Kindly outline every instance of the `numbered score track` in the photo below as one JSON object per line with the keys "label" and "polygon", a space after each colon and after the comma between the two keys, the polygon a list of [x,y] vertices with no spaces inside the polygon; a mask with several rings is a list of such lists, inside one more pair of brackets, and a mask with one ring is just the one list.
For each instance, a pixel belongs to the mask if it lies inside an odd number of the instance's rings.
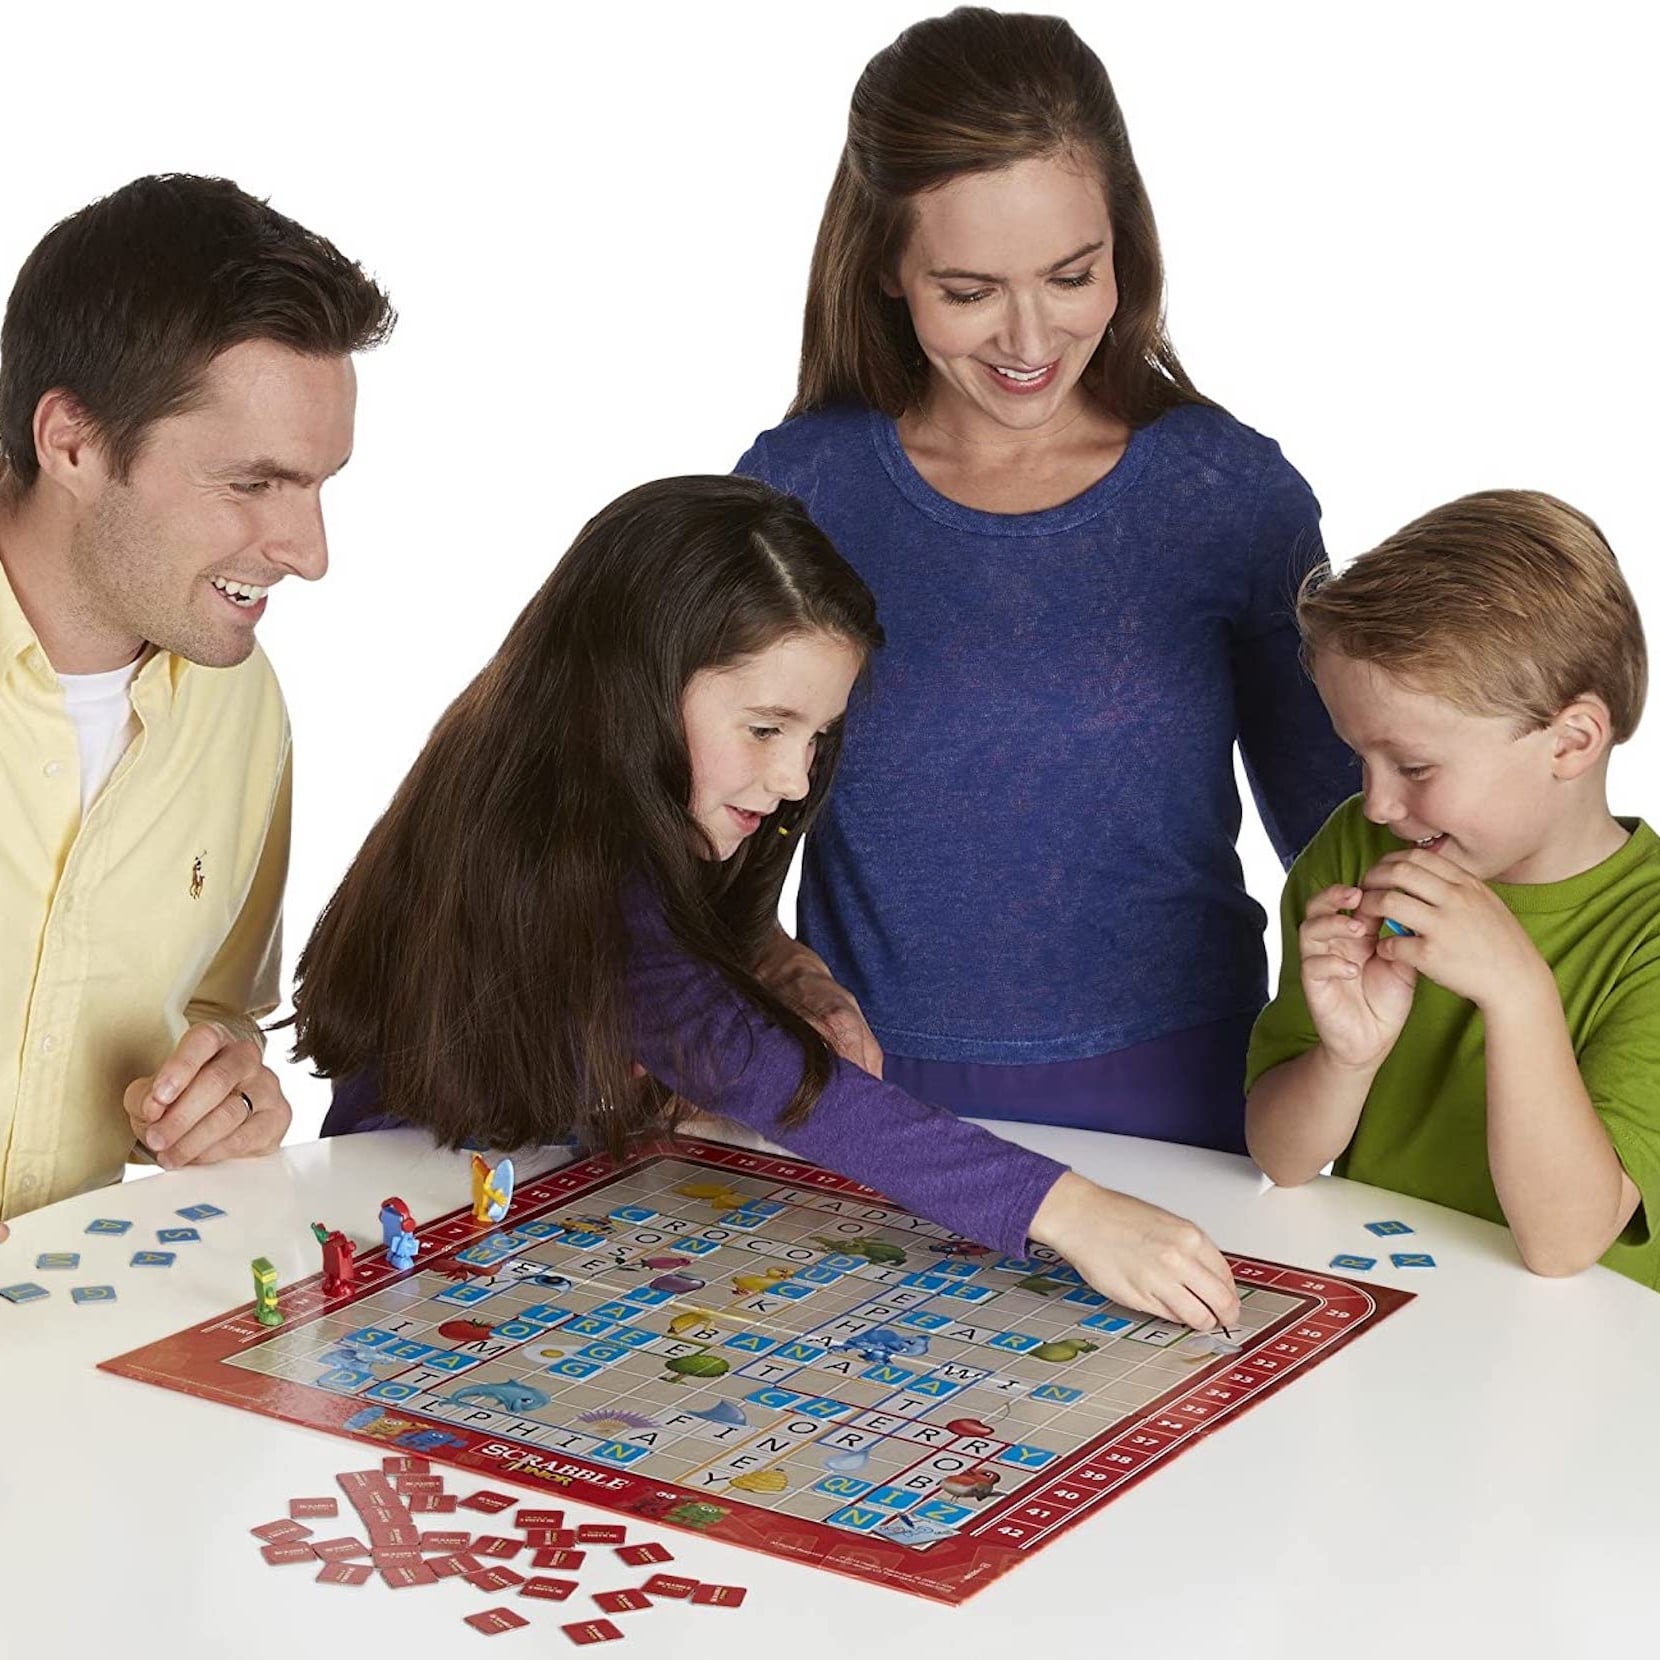
{"label": "numbered score track", "polygon": [[1410,1292],[1230,1255],[1244,1310],[1235,1349],[1107,1302],[1050,1253],[1001,1259],[840,1176],[797,1161],[686,1139],[646,1146],[622,1163],[590,1158],[528,1183],[499,1224],[478,1225],[466,1206],[422,1226],[416,1266],[397,1272],[378,1250],[359,1258],[352,1287],[325,1297],[319,1275],[280,1291],[281,1328],[260,1326],[250,1304],[102,1365],[121,1375],[361,1441],[413,1450],[459,1467],[942,1601],[960,1602],[1410,1301]]}

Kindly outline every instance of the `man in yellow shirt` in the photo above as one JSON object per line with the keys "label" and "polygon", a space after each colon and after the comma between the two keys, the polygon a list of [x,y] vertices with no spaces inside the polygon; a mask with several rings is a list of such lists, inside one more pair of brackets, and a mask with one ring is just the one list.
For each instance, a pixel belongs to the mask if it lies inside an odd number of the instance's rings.
{"label": "man in yellow shirt", "polygon": [[285,577],[320,578],[328,563],[318,493],[351,453],[355,399],[352,355],[385,339],[394,317],[383,291],[330,244],[224,180],[175,175],[140,179],[55,226],[24,263],[0,326],[0,1102],[0,1218],[115,1180],[137,1147],[167,1168],[267,1152],[279,1145],[292,1117],[276,1076],[263,1065],[259,1020],[276,1008],[290,801],[289,728],[276,678],[253,636],[271,589]]}

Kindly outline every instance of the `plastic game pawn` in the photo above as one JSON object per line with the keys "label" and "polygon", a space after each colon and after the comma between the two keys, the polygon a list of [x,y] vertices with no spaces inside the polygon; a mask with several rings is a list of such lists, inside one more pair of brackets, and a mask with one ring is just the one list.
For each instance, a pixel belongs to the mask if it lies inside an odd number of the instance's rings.
{"label": "plastic game pawn", "polygon": [[253,1260],[251,1265],[255,1289],[255,1315],[260,1324],[270,1327],[280,1326],[285,1322],[278,1306],[277,1291],[277,1275],[273,1265],[267,1258],[261,1257]]}
{"label": "plastic game pawn", "polygon": [[514,1168],[511,1158],[504,1158],[492,1168],[482,1156],[475,1152],[471,1162],[473,1212],[475,1222],[481,1224],[498,1223],[504,1218],[510,1205],[514,1184]]}
{"label": "plastic game pawn", "polygon": [[1381,936],[1394,937],[1416,937],[1415,932],[1391,918],[1386,917],[1382,921],[1379,932]]}
{"label": "plastic game pawn", "polygon": [[410,1269],[419,1251],[420,1242],[415,1233],[416,1224],[406,1204],[401,1198],[391,1197],[383,1201],[379,1214],[387,1262],[398,1271]]}
{"label": "plastic game pawn", "polygon": [[354,1280],[355,1246],[349,1238],[337,1230],[330,1230],[320,1223],[313,1223],[310,1228],[323,1250],[323,1273],[322,1288],[325,1294],[331,1296],[351,1288]]}

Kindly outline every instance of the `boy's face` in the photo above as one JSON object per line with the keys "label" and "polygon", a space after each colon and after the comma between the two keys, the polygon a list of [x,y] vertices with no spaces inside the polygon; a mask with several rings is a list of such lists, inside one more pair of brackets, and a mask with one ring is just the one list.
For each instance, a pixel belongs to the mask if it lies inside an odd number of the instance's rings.
{"label": "boy's face", "polygon": [[1314,678],[1338,736],[1355,751],[1363,767],[1363,798],[1365,815],[1404,841],[1427,845],[1483,881],[1529,882],[1543,879],[1531,872],[1549,860],[1552,837],[1569,809],[1554,767],[1555,735],[1549,726],[1516,737],[1514,717],[1471,715],[1440,696],[1410,686],[1371,663],[1324,651],[1315,657]]}

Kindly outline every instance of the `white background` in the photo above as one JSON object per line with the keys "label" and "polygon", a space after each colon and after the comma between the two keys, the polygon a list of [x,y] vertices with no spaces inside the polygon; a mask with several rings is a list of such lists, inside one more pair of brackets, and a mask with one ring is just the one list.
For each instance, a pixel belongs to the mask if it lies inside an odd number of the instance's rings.
{"label": "white background", "polygon": [[[164,169],[226,174],[332,239],[385,281],[403,317],[391,344],[362,363],[357,457],[327,496],[334,566],[322,589],[281,588],[260,633],[284,680],[297,738],[298,788],[288,960],[444,705],[482,662],[583,521],[621,490],[661,474],[725,470],[790,399],[807,260],[859,68],[922,10],[924,0],[605,6],[182,5],[138,7],[8,8],[3,33],[7,162],[0,181],[0,280],[7,280],[49,223],[136,175]],[[1658,376],[1653,233],[1657,123],[1640,8],[1617,5],[1078,4],[1058,5],[1103,57],[1119,91],[1164,237],[1174,341],[1200,388],[1280,442],[1323,500],[1328,545],[1343,559],[1437,502],[1475,488],[1515,484],[1559,493],[1601,521],[1660,636],[1652,392]],[[1615,810],[1656,817],[1660,717],[1615,760]],[[326,1087],[284,1064],[298,1139],[314,1134]],[[1280,874],[1252,820],[1244,844],[1252,889],[1271,910]]]}

